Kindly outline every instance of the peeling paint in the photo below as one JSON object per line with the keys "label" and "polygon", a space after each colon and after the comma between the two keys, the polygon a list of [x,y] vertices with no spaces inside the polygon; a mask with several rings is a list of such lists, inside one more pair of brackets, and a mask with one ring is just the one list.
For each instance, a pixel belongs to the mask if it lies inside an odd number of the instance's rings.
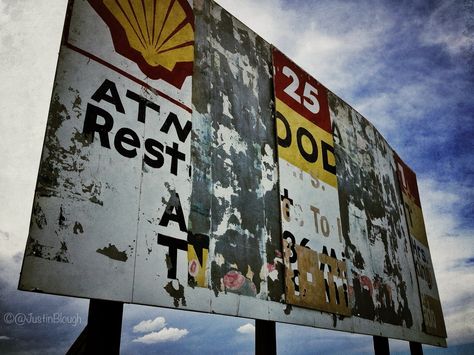
{"label": "peeling paint", "polygon": [[398,193],[398,183],[395,172],[394,153],[377,130],[357,112],[330,92],[329,101],[334,134],[337,138],[335,147],[342,231],[346,246],[345,252],[350,264],[350,281],[354,296],[353,314],[365,318],[380,322],[403,326],[409,328],[419,322],[419,303],[416,296],[416,287],[413,276],[413,263],[411,257],[401,245],[406,245],[408,236],[404,220],[403,204]]}
{"label": "peeling paint", "polygon": [[[186,307],[186,299],[184,295],[184,286],[179,283],[180,282],[176,280],[168,282],[164,288],[166,291],[173,299],[173,300],[174,305],[177,309],[179,306],[180,301],[182,306]],[[174,283],[177,283],[177,288],[175,288]]]}
{"label": "peeling paint", "polygon": [[[217,5],[210,2],[202,4],[202,15],[196,18],[196,42],[201,54],[196,56],[198,70],[193,77],[193,101],[194,105],[192,147],[193,181],[190,222],[194,232],[202,233],[211,237],[210,252],[211,259],[210,274],[211,288],[216,296],[221,292],[228,292],[260,298],[267,298],[281,301],[284,290],[278,274],[283,275],[283,264],[275,261],[277,251],[281,251],[279,236],[280,228],[276,219],[272,217],[278,210],[276,162],[273,109],[273,100],[271,78],[271,55],[270,46]],[[274,265],[271,278],[267,266],[268,262]]]}
{"label": "peeling paint", "polygon": [[64,227],[64,226],[66,219],[63,213],[63,208],[61,205],[60,210],[60,212],[58,220],[58,223],[60,227]]}
{"label": "peeling paint", "polygon": [[60,262],[68,263],[69,262],[68,257],[68,250],[67,246],[65,242],[61,242],[61,246],[59,251],[57,252],[53,258],[53,260]]}
{"label": "peeling paint", "polygon": [[82,224],[76,221],[73,228],[73,233],[76,234],[80,234],[84,233],[84,230]]}
{"label": "peeling paint", "polygon": [[67,246],[64,242],[61,242],[59,250],[55,251],[55,248],[47,245],[42,244],[37,240],[30,238],[26,248],[25,255],[29,256],[33,256],[41,259],[55,261],[65,263],[69,263],[69,256]]}
{"label": "peeling paint", "polygon": [[37,201],[35,201],[34,204],[32,213],[33,217],[33,219],[38,227],[39,229],[43,229],[47,224],[46,214],[42,211],[40,203]]}
{"label": "peeling paint", "polygon": [[116,246],[109,243],[108,247],[104,247],[101,249],[97,249],[96,252],[100,254],[104,255],[114,260],[125,262],[127,261],[128,257],[125,251],[119,251]]}

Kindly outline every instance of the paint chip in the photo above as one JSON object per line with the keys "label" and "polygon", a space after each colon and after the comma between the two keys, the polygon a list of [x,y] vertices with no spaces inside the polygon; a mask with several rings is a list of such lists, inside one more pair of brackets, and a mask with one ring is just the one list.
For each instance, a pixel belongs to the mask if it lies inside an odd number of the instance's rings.
{"label": "paint chip", "polygon": [[101,249],[97,249],[97,253],[104,255],[112,259],[119,261],[126,262],[128,258],[126,253],[124,252],[126,251],[119,251],[116,247],[116,246],[109,243],[109,246]]}

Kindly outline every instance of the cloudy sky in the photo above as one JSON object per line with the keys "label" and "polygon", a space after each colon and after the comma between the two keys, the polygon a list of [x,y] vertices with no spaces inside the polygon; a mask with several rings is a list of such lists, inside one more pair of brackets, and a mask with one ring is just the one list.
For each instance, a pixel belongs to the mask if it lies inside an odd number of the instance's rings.
{"label": "cloudy sky", "polygon": [[[474,175],[474,0],[365,1],[311,0],[219,0],[220,4],[291,58],[371,121],[407,163],[417,172],[426,224],[448,331],[450,348],[440,350],[424,345],[425,354],[474,354]],[[16,291],[23,251],[26,241],[33,195],[67,0],[0,0],[0,334],[0,353],[64,353],[85,326],[88,303],[82,300]],[[121,351],[125,354],[141,353],[182,354],[192,353],[252,354],[254,346],[253,320],[126,305],[124,313]],[[333,353],[360,354],[371,352],[372,337],[339,333],[279,324],[277,330],[279,354]],[[408,353],[406,342],[390,341],[392,353]],[[10,324],[6,313],[27,315],[23,324]],[[62,323],[42,320],[43,315],[61,317]]]}

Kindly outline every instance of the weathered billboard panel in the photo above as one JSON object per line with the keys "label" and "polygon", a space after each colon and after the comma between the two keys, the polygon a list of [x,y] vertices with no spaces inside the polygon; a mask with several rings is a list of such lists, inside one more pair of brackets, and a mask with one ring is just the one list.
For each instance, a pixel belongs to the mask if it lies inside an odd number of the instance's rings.
{"label": "weathered billboard panel", "polygon": [[[190,182],[191,100],[191,85],[194,49],[194,26],[192,4],[185,1],[160,1],[153,24],[149,15],[155,2],[148,2],[144,9],[141,2],[132,2],[123,8],[120,2],[91,0],[70,2],[62,42],[36,192],[30,234],[27,245],[19,288],[94,298],[104,298],[129,302],[133,300],[133,284],[139,285],[145,275],[135,276],[147,258],[138,258],[142,262],[135,263],[136,254],[154,258],[151,251],[155,246],[158,234],[171,235],[181,232],[181,225],[189,213]],[[153,267],[166,269],[166,262]],[[131,13],[138,13],[132,21]]]}
{"label": "weathered billboard panel", "polygon": [[[430,314],[442,315],[436,289],[426,289],[415,270],[422,270],[421,261],[413,259],[414,241],[418,236],[421,210],[410,227],[403,203],[403,187],[397,177],[397,157],[375,127],[280,52],[212,1],[158,0],[133,1],[97,0],[70,0],[51,105],[20,284],[21,289],[81,297],[105,299],[270,320],[445,345],[445,340]],[[420,301],[419,291],[427,297]]]}
{"label": "weathered billboard panel", "polygon": [[331,93],[329,99],[336,143],[335,151],[337,164],[342,231],[346,245],[346,252],[350,266],[351,291],[354,302],[352,307],[354,315],[380,322],[403,326],[408,328],[420,326],[421,322],[420,305],[417,288],[414,266],[398,184],[393,151],[380,134],[370,123],[354,110]]}
{"label": "weathered billboard panel", "polygon": [[326,89],[275,48],[273,54],[275,95],[276,99],[277,140],[278,146],[283,239],[286,273],[285,282],[287,303],[344,315],[350,315],[347,272],[339,211],[335,155]]}
{"label": "weathered billboard panel", "polygon": [[398,178],[403,198],[403,203],[405,211],[415,265],[421,301],[423,317],[423,330],[430,334],[442,337],[446,337],[446,331],[435,277],[423,217],[416,176],[414,172],[396,155],[395,158]]}

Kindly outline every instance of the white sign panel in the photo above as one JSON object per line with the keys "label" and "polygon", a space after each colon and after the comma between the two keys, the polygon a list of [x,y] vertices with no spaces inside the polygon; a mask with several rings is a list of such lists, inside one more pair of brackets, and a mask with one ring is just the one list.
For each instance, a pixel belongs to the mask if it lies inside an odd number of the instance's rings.
{"label": "white sign panel", "polygon": [[[187,243],[186,223],[189,212],[190,182],[191,85],[194,50],[194,22],[191,3],[184,1],[134,1],[130,2],[83,0],[70,3],[63,37],[34,204],[31,230],[27,245],[20,284],[21,289],[130,302],[137,298],[139,302],[154,303],[149,294],[157,294],[148,288],[150,278],[157,277],[158,269],[174,272],[166,263],[176,264],[174,244]],[[134,292],[133,284],[142,292]]]}

